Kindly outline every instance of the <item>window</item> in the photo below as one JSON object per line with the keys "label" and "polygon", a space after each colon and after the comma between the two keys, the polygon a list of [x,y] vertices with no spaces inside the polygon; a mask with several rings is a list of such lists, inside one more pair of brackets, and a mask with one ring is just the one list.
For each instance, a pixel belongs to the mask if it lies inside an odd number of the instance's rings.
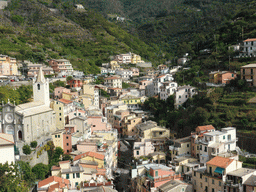
{"label": "window", "polygon": [[68,137],[67,135],[66,139],[70,138]]}
{"label": "window", "polygon": [[74,116],[76,116],[76,113],[74,113]]}
{"label": "window", "polygon": [[75,182],[75,186],[78,186],[78,182]]}
{"label": "window", "polygon": [[69,143],[66,143],[67,146],[69,146]]}
{"label": "window", "polygon": [[189,167],[187,167],[187,173],[189,171]]}
{"label": "window", "polygon": [[207,182],[207,177],[205,177],[205,182]]}
{"label": "window", "polygon": [[245,69],[243,69],[243,74],[245,74]]}
{"label": "window", "polygon": [[66,179],[69,179],[69,174],[66,174]]}
{"label": "window", "polygon": [[187,147],[189,147],[189,144],[187,144]]}
{"label": "window", "polygon": [[60,121],[62,121],[62,118],[60,118]]}
{"label": "window", "polygon": [[155,175],[157,178],[158,174],[158,171],[155,171]]}
{"label": "window", "polygon": [[139,151],[137,151],[137,155],[139,155]]}
{"label": "window", "polygon": [[185,92],[187,92],[187,89],[185,89]]}
{"label": "window", "polygon": [[58,135],[58,138],[60,138],[60,135]]}
{"label": "window", "polygon": [[221,181],[219,181],[219,186],[221,186]]}
{"label": "window", "polygon": [[75,178],[75,173],[73,173],[73,178]]}
{"label": "window", "polygon": [[199,150],[199,146],[197,146],[197,150]]}
{"label": "window", "polygon": [[200,183],[201,189],[202,187],[202,183]]}
{"label": "window", "polygon": [[225,140],[225,134],[223,137],[223,140]]}
{"label": "window", "polygon": [[212,167],[209,167],[209,173],[212,174]]}
{"label": "window", "polygon": [[184,192],[184,188],[182,188],[182,191]]}
{"label": "window", "polygon": [[162,132],[159,132],[159,135],[162,135]]}
{"label": "window", "polygon": [[200,150],[202,150],[202,145],[200,145]]}
{"label": "window", "polygon": [[61,107],[59,107],[59,110],[61,110]]}
{"label": "window", "polygon": [[40,84],[37,84],[37,87],[39,91],[40,89]]}
{"label": "window", "polygon": [[196,178],[196,172],[194,170],[194,175]]}
{"label": "window", "polygon": [[232,74],[232,77],[234,77],[234,74]]}
{"label": "window", "polygon": [[96,125],[93,125],[93,127],[96,127]]}
{"label": "window", "polygon": [[180,98],[181,98],[180,94],[179,97]]}
{"label": "window", "polygon": [[204,152],[207,152],[207,147],[205,146]]}
{"label": "window", "polygon": [[214,188],[212,188],[212,192],[215,192]]}
{"label": "window", "polygon": [[214,179],[212,179],[212,184],[214,184]]}
{"label": "window", "polygon": [[202,174],[200,172],[200,179],[202,179]]}
{"label": "window", "polygon": [[55,135],[55,138],[57,138],[57,135]]}
{"label": "window", "polygon": [[59,116],[61,116],[61,113],[59,113]]}
{"label": "window", "polygon": [[80,173],[76,173],[76,177],[79,178],[80,178]]}

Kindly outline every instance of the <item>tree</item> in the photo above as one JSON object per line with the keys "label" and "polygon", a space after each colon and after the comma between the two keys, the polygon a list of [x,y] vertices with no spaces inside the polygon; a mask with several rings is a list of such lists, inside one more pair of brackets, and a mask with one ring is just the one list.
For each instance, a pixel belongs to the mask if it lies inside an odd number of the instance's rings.
{"label": "tree", "polygon": [[60,156],[64,154],[64,152],[62,148],[60,147],[56,147],[54,151],[54,154],[53,158],[56,159],[60,159]]}
{"label": "tree", "polygon": [[128,83],[122,82],[122,88],[125,89],[129,88],[130,86]]}
{"label": "tree", "polygon": [[13,163],[10,165],[9,166],[7,162],[5,164],[1,164],[0,162],[0,186],[1,184],[0,191],[3,192],[25,192],[29,191],[28,185],[27,181],[22,178],[24,178],[21,171],[20,173],[17,164],[13,164]]}
{"label": "tree", "polygon": [[64,154],[62,158],[62,161],[72,160],[73,158],[70,156],[72,155]]}
{"label": "tree", "polygon": [[30,145],[32,148],[36,148],[37,146],[37,141],[32,141],[30,144]]}
{"label": "tree", "polygon": [[49,172],[48,166],[42,163],[38,163],[40,164],[36,164],[32,169],[32,171],[36,176],[36,178],[41,180],[45,179],[46,176]]}
{"label": "tree", "polygon": [[197,107],[199,108],[196,108],[195,112],[191,115],[190,120],[191,122],[197,126],[206,124],[207,123],[210,116],[209,112],[205,109],[201,107]]}
{"label": "tree", "polygon": [[27,155],[30,154],[31,154],[31,150],[30,146],[26,144],[27,145],[24,145],[22,149],[23,149],[23,153]]}
{"label": "tree", "polygon": [[35,183],[36,177],[34,173],[32,172],[32,168],[30,166],[28,162],[20,161],[18,161],[17,164],[19,168],[19,170],[21,174],[21,179],[24,180],[31,186]]}
{"label": "tree", "polygon": [[71,76],[69,76],[65,79],[68,81],[72,80],[74,78]]}

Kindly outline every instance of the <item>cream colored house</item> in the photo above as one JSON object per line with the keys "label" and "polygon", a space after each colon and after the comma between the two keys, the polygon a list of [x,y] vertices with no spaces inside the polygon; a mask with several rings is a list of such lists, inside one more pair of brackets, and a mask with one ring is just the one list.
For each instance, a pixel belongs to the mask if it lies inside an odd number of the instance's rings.
{"label": "cream colored house", "polygon": [[194,188],[195,191],[198,192],[212,191],[213,192],[224,191],[224,182],[225,184],[227,178],[227,174],[238,169],[242,168],[242,162],[232,159],[217,156],[206,163],[206,167],[200,168],[196,170],[193,170],[192,175],[192,181]]}
{"label": "cream colored house", "polygon": [[110,67],[113,71],[114,70],[120,69],[120,65],[118,64],[117,60],[113,60],[111,61],[110,62]]}
{"label": "cream colored house", "polygon": [[51,102],[51,108],[55,111],[56,117],[56,128],[59,129],[63,129],[65,125],[64,107],[64,104],[63,103],[58,101],[59,100],[55,100]]}
{"label": "cream colored house", "polygon": [[8,162],[8,164],[15,163],[15,159],[14,146],[14,139],[12,134],[10,134],[0,133],[0,164],[6,164],[4,163]]}
{"label": "cream colored house", "polygon": [[104,83],[104,85],[115,88],[122,88],[122,79],[118,76],[112,76],[105,78]]}
{"label": "cream colored house", "polygon": [[154,146],[156,151],[163,151],[165,146],[165,141],[170,138],[170,130],[164,127],[162,127],[158,126],[156,122],[152,121],[149,121],[136,125],[137,133],[140,138],[141,142],[147,141],[151,141]]}
{"label": "cream colored house", "polygon": [[142,122],[142,118],[138,117],[137,118],[135,114],[132,114],[128,115],[124,117],[122,123],[123,127],[122,131],[123,129],[123,136],[132,136],[136,135],[136,130],[135,126],[140,123]]}
{"label": "cream colored house", "polygon": [[172,140],[173,144],[169,146],[169,148],[171,155],[172,161],[173,159],[173,158],[177,156],[181,156],[190,155],[191,153],[191,136],[187,136],[189,137],[179,138],[181,139],[176,139]]}

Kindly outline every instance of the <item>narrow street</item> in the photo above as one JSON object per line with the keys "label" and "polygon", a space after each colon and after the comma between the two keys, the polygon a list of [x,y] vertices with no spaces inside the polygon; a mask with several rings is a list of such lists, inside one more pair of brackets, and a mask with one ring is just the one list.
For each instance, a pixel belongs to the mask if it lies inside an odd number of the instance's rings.
{"label": "narrow street", "polygon": [[116,188],[118,191],[123,192],[129,192],[130,190],[130,166],[132,158],[133,157],[132,150],[129,144],[125,143],[127,141],[123,141],[123,140],[119,143],[121,144],[120,149],[121,153],[121,157],[119,158],[118,167],[119,167],[116,172],[117,173],[118,173],[115,180]]}

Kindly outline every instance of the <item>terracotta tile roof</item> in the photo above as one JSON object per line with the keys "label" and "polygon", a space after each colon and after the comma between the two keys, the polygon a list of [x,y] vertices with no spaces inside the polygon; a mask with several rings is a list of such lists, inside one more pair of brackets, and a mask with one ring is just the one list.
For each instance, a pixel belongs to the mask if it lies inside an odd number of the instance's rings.
{"label": "terracotta tile roof", "polygon": [[51,170],[60,170],[61,168],[57,166],[52,166]]}
{"label": "terracotta tile roof", "polygon": [[0,145],[14,145],[14,139],[12,134],[0,133]]}
{"label": "terracotta tile roof", "polygon": [[120,79],[120,77],[119,77],[111,76],[113,77],[109,77],[105,78],[105,80],[118,79]]}
{"label": "terracotta tile roof", "polygon": [[75,156],[74,161],[75,161],[87,156],[94,157],[98,159],[104,160],[104,158],[105,156],[101,154],[94,152],[88,152]]}
{"label": "terracotta tile roof", "polygon": [[211,130],[216,129],[211,125],[205,125],[203,126],[198,126],[197,128],[201,131]]}
{"label": "terracotta tile roof", "polygon": [[43,180],[38,183],[38,188],[40,188],[48,184],[51,184],[49,183],[56,181],[54,182],[61,183],[67,185],[69,184],[69,180],[68,179],[64,179],[60,177],[54,176],[52,176],[48,178]]}
{"label": "terracotta tile roof", "polygon": [[86,154],[84,153],[76,156],[75,156],[73,160],[75,161],[80,159],[86,156]]}
{"label": "terracotta tile roof", "polygon": [[82,110],[78,110],[78,112],[80,112],[84,113],[86,112]]}
{"label": "terracotta tile roof", "polygon": [[211,165],[216,166],[222,168],[226,168],[235,160],[233,159],[225,158],[223,157],[217,156],[215,157],[206,163],[207,165]]}
{"label": "terracotta tile roof", "polygon": [[250,38],[252,39],[247,39],[242,42],[256,41],[256,38]]}
{"label": "terracotta tile roof", "polygon": [[157,78],[161,78],[165,76],[166,75],[160,75],[162,76],[158,76]]}
{"label": "terracotta tile roof", "polygon": [[104,157],[106,157],[102,154],[101,154],[94,152],[86,152],[86,154],[85,152],[86,156],[94,157],[98,159],[104,160]]}
{"label": "terracotta tile roof", "polygon": [[71,162],[68,160],[66,161],[60,161],[59,164],[67,163]]}
{"label": "terracotta tile roof", "polygon": [[65,99],[60,99],[57,101],[59,101],[65,104],[69,104],[73,102],[72,101]]}

